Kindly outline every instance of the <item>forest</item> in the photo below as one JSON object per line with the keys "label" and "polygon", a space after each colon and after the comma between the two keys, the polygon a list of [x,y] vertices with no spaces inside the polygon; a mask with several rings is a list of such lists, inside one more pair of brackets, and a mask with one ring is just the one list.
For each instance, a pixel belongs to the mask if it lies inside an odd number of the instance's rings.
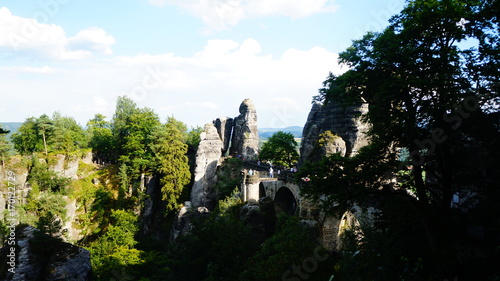
{"label": "forest", "polygon": [[[500,148],[500,103],[499,90],[500,72],[499,23],[500,5],[498,0],[409,0],[400,13],[392,17],[387,27],[381,33],[369,33],[354,41],[338,58],[349,69],[341,75],[328,75],[317,95],[311,98],[313,103],[344,106],[367,103],[370,111],[362,119],[369,124],[369,143],[351,156],[343,156],[339,153],[324,155],[317,161],[301,162],[293,135],[276,132],[262,147],[261,159],[289,166],[300,163],[294,180],[299,183],[301,196],[315,203],[322,213],[330,214],[358,207],[376,206],[377,211],[372,223],[350,229],[341,236],[342,248],[330,252],[318,243],[319,230],[305,225],[301,217],[278,212],[263,198],[261,212],[264,232],[258,232],[242,213],[249,205],[241,199],[241,173],[244,163],[239,158],[228,158],[218,170],[216,207],[208,213],[192,212],[190,230],[173,240],[171,236],[179,211],[189,199],[194,177],[195,159],[203,131],[201,127],[189,128],[181,121],[171,117],[162,122],[153,109],[140,107],[128,96],[118,96],[114,115],[109,118],[99,113],[83,126],[70,117],[56,113],[27,118],[8,141],[5,130],[0,130],[0,155],[2,162],[2,192],[6,194],[8,170],[25,175],[29,191],[17,206],[19,226],[30,225],[38,228],[37,239],[31,242],[41,260],[52,253],[52,245],[64,240],[89,251],[92,269],[91,280],[455,280],[500,280]],[[4,208],[3,219],[0,223],[1,253],[0,279],[11,280],[4,261],[9,234],[8,210]],[[75,221],[76,240],[63,230],[68,218],[66,204],[70,201],[76,202]],[[62,171],[77,163],[74,177],[65,177],[53,169],[64,158]],[[145,223],[143,215],[145,209],[153,211],[152,220]],[[157,194],[148,192],[148,184],[159,186]]]}

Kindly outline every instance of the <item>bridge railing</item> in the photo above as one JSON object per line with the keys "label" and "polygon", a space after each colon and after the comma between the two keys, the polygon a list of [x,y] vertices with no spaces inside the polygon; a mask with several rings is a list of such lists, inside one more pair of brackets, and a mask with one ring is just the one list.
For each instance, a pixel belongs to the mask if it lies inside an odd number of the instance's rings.
{"label": "bridge railing", "polygon": [[282,171],[278,176],[278,180],[279,180],[290,182],[294,182],[295,184],[296,180],[295,177],[296,173],[295,172],[287,171]]}
{"label": "bridge railing", "polygon": [[242,173],[243,178],[243,182],[246,184],[252,184],[260,182],[260,176],[258,172],[251,175],[250,175],[247,173]]}

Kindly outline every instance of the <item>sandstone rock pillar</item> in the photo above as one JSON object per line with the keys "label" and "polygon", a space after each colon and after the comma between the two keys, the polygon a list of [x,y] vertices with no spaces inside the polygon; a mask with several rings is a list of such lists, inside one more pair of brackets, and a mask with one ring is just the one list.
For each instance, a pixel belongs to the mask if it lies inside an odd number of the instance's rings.
{"label": "sandstone rock pillar", "polygon": [[215,185],[217,182],[217,168],[222,155],[223,143],[214,125],[212,124],[206,124],[203,131],[200,136],[201,140],[196,155],[196,165],[194,182],[191,193],[191,200],[193,207],[206,207],[211,211],[215,206],[216,194]]}
{"label": "sandstone rock pillar", "polygon": [[240,155],[246,159],[254,159],[258,157],[258,149],[259,141],[256,110],[253,102],[249,99],[245,99],[240,106],[239,111],[240,115],[234,119],[234,125],[233,134],[230,152],[233,155]]}

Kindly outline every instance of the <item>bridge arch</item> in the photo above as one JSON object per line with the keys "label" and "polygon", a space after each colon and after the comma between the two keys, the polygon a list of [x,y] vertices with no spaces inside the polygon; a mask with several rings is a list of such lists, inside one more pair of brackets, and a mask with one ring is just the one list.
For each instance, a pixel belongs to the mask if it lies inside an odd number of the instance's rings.
{"label": "bridge arch", "polygon": [[277,212],[284,212],[290,215],[295,215],[298,210],[298,202],[296,198],[292,192],[288,187],[284,186],[278,189],[274,198],[275,208]]}

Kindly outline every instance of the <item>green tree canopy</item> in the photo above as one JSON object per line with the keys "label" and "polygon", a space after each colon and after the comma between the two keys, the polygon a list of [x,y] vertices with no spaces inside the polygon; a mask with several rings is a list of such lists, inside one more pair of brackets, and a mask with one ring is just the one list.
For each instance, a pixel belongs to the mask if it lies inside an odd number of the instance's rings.
{"label": "green tree canopy", "polygon": [[130,266],[142,263],[141,254],[142,252],[134,247],[137,243],[134,236],[138,230],[137,221],[137,216],[131,212],[123,210],[112,210],[111,215],[111,223],[104,235],[100,237],[95,241],[91,243],[89,249],[91,253],[91,259],[92,265],[95,271],[93,274],[100,280],[111,280],[113,277],[113,273],[120,272],[126,272]]}
{"label": "green tree canopy", "polygon": [[4,130],[0,124],[0,156],[2,163],[2,167],[5,171],[5,159],[12,147],[12,146],[8,140],[7,142],[6,134],[7,134],[11,131],[7,130]]}
{"label": "green tree canopy", "polygon": [[28,155],[34,152],[44,152],[63,153],[68,154],[83,148],[86,148],[88,144],[86,138],[84,130],[81,127],[72,117],[62,116],[57,112],[53,114],[52,118],[45,114],[41,115],[39,118],[31,117],[26,119],[17,132],[12,135],[12,141],[17,152],[23,155]]}
{"label": "green tree canopy", "polygon": [[186,134],[186,125],[170,116],[166,124],[158,126],[150,136],[150,148],[154,157],[152,162],[154,171],[160,175],[160,183],[162,187],[162,196],[167,204],[167,212],[171,211],[177,208],[177,201],[181,195],[184,188],[190,182],[191,176],[187,155],[188,145],[184,142]]}
{"label": "green tree canopy", "polygon": [[259,156],[261,159],[266,160],[273,162],[273,164],[283,166],[292,166],[298,161],[299,155],[297,149],[297,143],[291,133],[287,133],[280,131],[278,131],[271,136],[262,146]]}
{"label": "green tree canopy", "polygon": [[111,124],[105,120],[105,116],[101,114],[96,114],[94,118],[88,121],[87,125],[88,129],[87,129],[89,136],[89,145],[98,161],[105,162],[109,162],[113,161],[116,157],[114,152],[115,146],[113,135],[111,129]]}
{"label": "green tree canopy", "polygon": [[[330,75],[316,100],[341,103],[364,101],[369,103],[368,120],[371,124],[372,145],[363,149],[355,158],[330,157],[320,164],[302,171],[304,176],[313,175],[309,188],[304,191],[310,194],[325,194],[339,200],[334,194],[345,194],[349,200],[359,200],[363,190],[375,191],[390,181],[398,171],[405,173],[405,178],[400,178],[401,188],[414,191],[418,200],[414,200],[425,231],[437,275],[449,276],[452,266],[447,257],[460,255],[452,250],[451,241],[459,238],[453,233],[450,209],[452,195],[457,192],[470,190],[472,185],[476,191],[485,195],[493,188],[487,175],[475,175],[471,171],[494,169],[498,172],[498,148],[495,144],[498,137],[498,118],[491,113],[498,111],[498,107],[490,105],[498,103],[499,57],[498,1],[417,0],[409,1],[401,13],[391,19],[389,27],[381,33],[369,33],[340,54],[340,61],[351,68],[340,76]],[[492,152],[488,167],[484,161],[472,161],[480,151]],[[410,151],[410,162],[397,164],[399,149]],[[331,200],[326,206],[339,201]]]}
{"label": "green tree canopy", "polygon": [[61,116],[60,112],[56,112],[52,115],[51,122],[53,123],[53,127],[52,136],[49,144],[52,150],[58,152],[68,153],[84,148],[88,147],[88,141],[85,132],[82,128],[76,121],[73,117],[65,116]]}
{"label": "green tree canopy", "polygon": [[40,134],[38,134],[38,127],[37,120],[34,116],[26,119],[24,123],[19,127],[18,131],[11,136],[14,147],[17,152],[23,155],[27,155],[35,152],[39,152],[44,150],[43,141]]}
{"label": "green tree canopy", "polygon": [[115,152],[118,163],[126,165],[129,175],[135,178],[142,173],[151,172],[151,162],[154,157],[151,150],[150,145],[155,140],[150,137],[161,124],[158,116],[152,109],[146,108],[138,108],[134,101],[125,96],[118,97],[115,113],[111,125],[111,131],[113,136]]}

